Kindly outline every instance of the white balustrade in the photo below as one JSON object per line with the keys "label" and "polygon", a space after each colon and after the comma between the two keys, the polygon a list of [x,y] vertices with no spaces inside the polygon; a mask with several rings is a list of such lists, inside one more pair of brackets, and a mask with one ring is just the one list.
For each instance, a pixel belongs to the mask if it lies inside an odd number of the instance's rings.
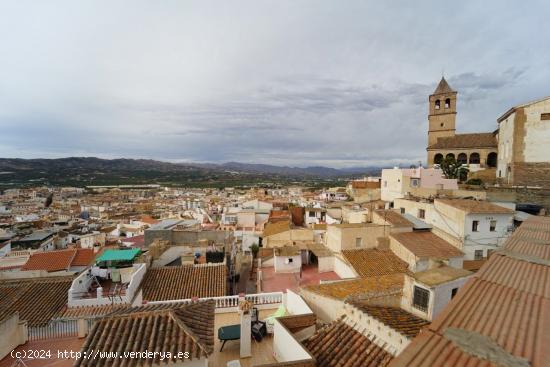
{"label": "white balustrade", "polygon": [[[267,305],[277,305],[283,303],[283,292],[272,292],[270,293],[265,293],[245,295],[245,299],[258,306]],[[198,301],[213,300],[215,301],[215,306],[217,310],[230,309],[234,311],[233,309],[237,308],[239,303],[239,295],[234,295],[232,296],[197,298]],[[158,304],[181,303],[187,304],[193,301],[193,299],[181,299],[179,300],[155,301],[148,302],[148,304]]]}

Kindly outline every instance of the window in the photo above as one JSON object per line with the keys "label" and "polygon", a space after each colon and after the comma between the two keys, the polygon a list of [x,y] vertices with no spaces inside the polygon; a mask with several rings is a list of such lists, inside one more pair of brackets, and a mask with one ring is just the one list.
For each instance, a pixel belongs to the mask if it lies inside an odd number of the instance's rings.
{"label": "window", "polygon": [[362,246],[362,238],[356,238],[355,243],[357,248],[363,247]]}
{"label": "window", "polygon": [[445,101],[445,107],[446,109],[450,108],[450,98],[447,98]]}
{"label": "window", "polygon": [[423,288],[416,286],[414,286],[413,302],[413,306],[418,309],[427,313],[429,301],[429,291]]}
{"label": "window", "polygon": [[425,210],[423,209],[419,209],[418,212],[418,218],[423,219],[425,219]]}
{"label": "window", "polygon": [[478,232],[478,229],[479,221],[475,220],[472,223],[472,232]]}
{"label": "window", "polygon": [[542,113],[541,116],[541,120],[550,120],[550,113]]}
{"label": "window", "polygon": [[400,213],[403,214],[405,214],[405,208],[401,207],[400,209]]}
{"label": "window", "polygon": [[483,258],[483,250],[475,250],[474,253],[474,260],[482,260]]}
{"label": "window", "polygon": [[414,187],[418,187],[419,185],[419,180],[417,179],[411,179],[411,186]]}
{"label": "window", "polygon": [[488,249],[487,252],[487,257],[488,259],[495,250],[491,249]]}
{"label": "window", "polygon": [[440,100],[436,100],[435,103],[435,109],[438,110],[440,109]]}
{"label": "window", "polygon": [[495,220],[491,220],[490,223],[490,232],[495,232],[496,230],[497,221]]}
{"label": "window", "polygon": [[451,292],[451,299],[453,299],[457,293],[458,292],[458,288],[453,288]]}
{"label": "window", "polygon": [[289,264],[292,263],[293,263],[293,258],[288,258],[287,261]]}
{"label": "window", "polygon": [[309,217],[315,217],[315,212],[313,211],[309,211]]}

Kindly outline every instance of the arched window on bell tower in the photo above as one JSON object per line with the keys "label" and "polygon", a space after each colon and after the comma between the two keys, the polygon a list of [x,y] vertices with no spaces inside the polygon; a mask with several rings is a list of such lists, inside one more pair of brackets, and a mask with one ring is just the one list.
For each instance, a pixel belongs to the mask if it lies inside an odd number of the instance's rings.
{"label": "arched window on bell tower", "polygon": [[450,98],[447,98],[445,101],[445,109],[446,109],[450,108],[451,102]]}
{"label": "arched window on bell tower", "polygon": [[440,101],[439,99],[435,101],[435,109],[438,110],[440,109]]}

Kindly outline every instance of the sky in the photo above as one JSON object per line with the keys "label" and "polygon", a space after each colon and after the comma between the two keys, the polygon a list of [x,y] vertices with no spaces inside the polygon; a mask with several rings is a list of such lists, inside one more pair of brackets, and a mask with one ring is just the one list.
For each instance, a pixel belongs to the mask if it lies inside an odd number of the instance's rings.
{"label": "sky", "polygon": [[297,166],[357,167],[394,165],[401,162],[415,162],[426,159],[428,98],[443,75],[458,93],[457,132],[485,132],[497,129],[496,119],[513,105],[550,95],[550,1],[520,1],[324,1],[320,0],[234,1],[114,1],[90,0],[45,1],[1,0],[0,5],[0,158],[49,158],[76,156],[146,158],[177,162],[239,162]]}

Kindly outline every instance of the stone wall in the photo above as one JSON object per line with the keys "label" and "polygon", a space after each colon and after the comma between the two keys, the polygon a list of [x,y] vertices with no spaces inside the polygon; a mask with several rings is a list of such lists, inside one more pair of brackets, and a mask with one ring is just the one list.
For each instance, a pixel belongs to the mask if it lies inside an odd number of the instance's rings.
{"label": "stone wall", "polygon": [[534,163],[518,162],[512,163],[512,168],[514,180],[514,185],[521,186],[538,186],[548,188],[550,188],[550,162],[538,162]]}
{"label": "stone wall", "polygon": [[542,205],[550,214],[550,187],[542,188],[507,187],[489,187],[487,190],[487,199],[491,201],[509,201],[514,202],[517,204],[533,204]]}

